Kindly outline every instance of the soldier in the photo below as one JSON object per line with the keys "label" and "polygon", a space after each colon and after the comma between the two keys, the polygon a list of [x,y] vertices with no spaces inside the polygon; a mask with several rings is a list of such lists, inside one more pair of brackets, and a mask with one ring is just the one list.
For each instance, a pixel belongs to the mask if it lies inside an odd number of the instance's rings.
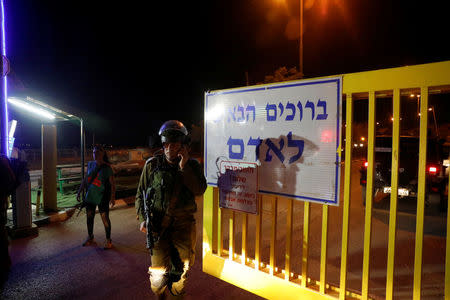
{"label": "soldier", "polygon": [[146,163],[142,172],[137,192],[135,205],[140,221],[140,230],[147,233],[147,243],[151,256],[151,265],[149,269],[151,289],[161,300],[165,297],[167,288],[174,297],[182,297],[187,277],[187,272],[194,263],[196,234],[194,214],[196,210],[195,196],[202,195],[206,189],[207,185],[199,162],[189,157],[189,139],[187,130],[181,122],[175,120],[171,120],[164,123],[159,130],[163,147],[164,153],[150,158]]}

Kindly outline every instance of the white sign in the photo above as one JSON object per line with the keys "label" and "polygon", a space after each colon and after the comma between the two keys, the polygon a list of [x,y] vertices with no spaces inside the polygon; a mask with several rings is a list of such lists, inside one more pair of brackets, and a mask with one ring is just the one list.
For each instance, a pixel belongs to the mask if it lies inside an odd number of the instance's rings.
{"label": "white sign", "polygon": [[253,162],[258,165],[259,192],[297,198],[302,200],[335,205],[339,205],[340,157],[342,106],[341,92],[342,88],[341,76],[316,80],[306,80],[205,93],[205,175],[209,184],[216,186],[221,175],[222,161],[233,161],[237,163]]}
{"label": "white sign", "polygon": [[257,171],[257,164],[253,163],[243,163],[228,161],[221,161],[221,167],[222,171],[218,182],[219,190],[219,206],[223,208],[227,208],[254,214],[257,214],[258,209],[257,204],[257,200],[258,186],[257,182],[258,178]]}

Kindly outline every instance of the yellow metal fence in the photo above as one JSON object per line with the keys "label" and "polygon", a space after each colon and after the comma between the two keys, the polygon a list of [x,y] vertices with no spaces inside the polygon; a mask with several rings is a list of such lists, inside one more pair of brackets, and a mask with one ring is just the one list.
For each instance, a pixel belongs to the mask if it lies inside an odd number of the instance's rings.
{"label": "yellow metal fence", "polygon": [[[207,273],[268,299],[345,299],[394,298],[395,272],[396,245],[397,221],[400,120],[400,97],[405,94],[420,93],[420,137],[417,208],[415,225],[413,281],[412,299],[428,298],[422,292],[422,269],[424,234],[425,188],[425,173],[427,153],[428,99],[430,94],[450,91],[450,61],[436,63],[349,74],[343,74],[343,95],[345,99],[345,149],[352,149],[352,130],[354,101],[361,98],[368,99],[367,184],[365,209],[361,210],[364,222],[362,240],[352,241],[363,245],[361,278],[351,278],[360,288],[348,287],[349,244],[350,236],[352,185],[358,184],[355,179],[352,184],[352,151],[345,151],[341,204],[338,208],[274,196],[259,195],[259,214],[255,216],[218,208],[218,188],[208,187],[204,196],[203,219],[203,270]],[[393,114],[392,137],[391,194],[388,221],[388,239],[384,286],[382,291],[376,290],[369,293],[371,273],[372,246],[373,194],[376,123],[376,105],[377,97],[392,97],[392,110]],[[445,254],[444,298],[450,300],[450,242],[447,234]],[[450,229],[450,223],[447,217],[447,233]],[[331,237],[329,227],[333,226],[333,236]],[[312,218],[312,206],[315,212]]]}

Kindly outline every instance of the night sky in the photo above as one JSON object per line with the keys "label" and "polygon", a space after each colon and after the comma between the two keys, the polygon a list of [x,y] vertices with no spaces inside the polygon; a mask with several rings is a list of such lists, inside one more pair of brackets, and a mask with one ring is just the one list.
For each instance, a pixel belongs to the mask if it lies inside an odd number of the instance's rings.
{"label": "night sky", "polygon": [[[179,119],[189,126],[202,124],[204,91],[245,86],[247,71],[250,85],[261,82],[278,68],[298,66],[299,0],[141,1],[62,1],[4,0],[6,15],[7,55],[11,61],[10,94],[27,91],[38,99],[83,117],[87,124],[87,139],[88,145],[94,132],[96,141],[119,146],[143,146],[147,144],[149,135],[153,134],[166,119]],[[306,78],[441,61],[450,59],[450,48],[448,41],[448,4],[378,0],[305,0],[304,25],[304,71]],[[40,122],[12,111],[12,116],[18,118],[17,142],[39,147],[40,137]],[[73,125],[59,125],[58,140],[59,148],[78,144],[78,128]]]}

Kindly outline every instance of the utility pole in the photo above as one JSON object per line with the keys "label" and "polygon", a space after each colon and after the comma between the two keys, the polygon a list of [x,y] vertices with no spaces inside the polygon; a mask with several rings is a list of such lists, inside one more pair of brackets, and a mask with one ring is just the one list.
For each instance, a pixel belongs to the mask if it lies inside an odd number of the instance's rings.
{"label": "utility pole", "polygon": [[303,78],[304,77],[303,68],[303,18],[304,4],[304,0],[300,0],[300,32],[299,51],[299,72],[301,77],[299,78]]}

